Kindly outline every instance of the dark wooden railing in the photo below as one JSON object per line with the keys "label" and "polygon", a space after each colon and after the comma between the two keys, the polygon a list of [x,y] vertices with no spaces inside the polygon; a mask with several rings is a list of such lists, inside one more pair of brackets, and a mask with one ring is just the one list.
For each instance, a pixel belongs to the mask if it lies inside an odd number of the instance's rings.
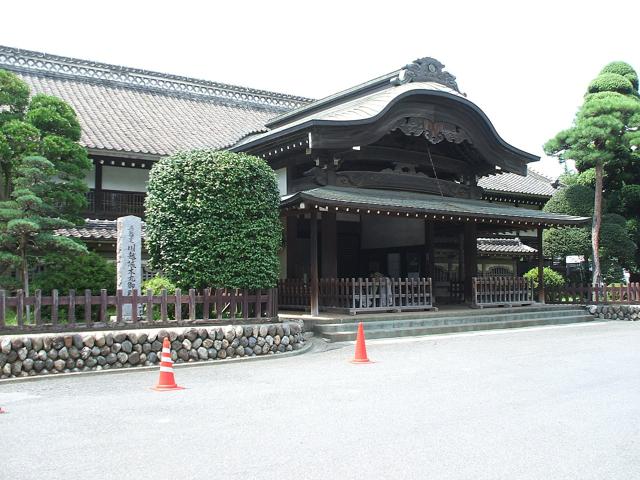
{"label": "dark wooden railing", "polygon": [[[51,296],[43,296],[38,289],[33,296],[25,296],[22,290],[18,290],[15,296],[8,296],[4,290],[0,290],[0,333],[20,333],[24,331],[50,331],[85,330],[111,328],[134,328],[224,323],[269,322],[278,320],[277,288],[259,290],[217,289],[204,289],[201,293],[191,288],[185,296],[179,288],[170,295],[164,289],[160,295],[153,295],[149,289],[143,296],[134,290],[131,295],[123,295],[121,290],[114,295],[108,295],[106,290],[101,290],[100,295],[94,296],[89,289],[79,295],[72,290],[66,295],[59,295],[57,290],[53,290]],[[130,318],[123,315],[123,308],[127,305],[132,305]]]}
{"label": "dark wooden railing", "polygon": [[[424,310],[433,309],[432,283],[430,278],[407,278],[403,279],[393,278],[324,278],[319,280],[319,309],[338,311],[354,314],[361,312]],[[285,279],[280,281],[278,288],[279,294],[279,303],[281,308],[300,309],[308,309],[310,302],[310,286],[301,279]]]}
{"label": "dark wooden railing", "polygon": [[92,190],[87,193],[88,206],[87,213],[99,215],[110,218],[119,216],[128,215],[144,216],[144,202],[146,194],[143,192],[133,192],[104,190],[97,192]]}
{"label": "dark wooden railing", "polygon": [[640,304],[640,283],[635,283],[594,286],[590,284],[571,284],[558,288],[547,288],[545,292],[545,299],[547,303],[560,304]]}
{"label": "dark wooden railing", "polygon": [[522,277],[516,277],[499,276],[495,277],[474,277],[472,282],[474,303],[473,306],[481,308],[491,306],[500,306],[529,305],[535,303],[535,291],[533,283]]}

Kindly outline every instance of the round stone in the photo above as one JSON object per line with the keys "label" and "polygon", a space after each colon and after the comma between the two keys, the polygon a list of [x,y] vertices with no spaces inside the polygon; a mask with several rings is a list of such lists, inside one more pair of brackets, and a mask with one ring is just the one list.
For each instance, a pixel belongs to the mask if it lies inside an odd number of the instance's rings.
{"label": "round stone", "polygon": [[214,344],[214,342],[212,339],[208,338],[203,341],[202,346],[207,349],[212,348]]}
{"label": "round stone", "polygon": [[114,341],[113,334],[110,332],[105,335],[105,343],[108,347],[109,346],[113,345]]}
{"label": "round stone", "polygon": [[58,350],[52,348],[48,353],[48,357],[53,360],[56,360],[58,357]]}
{"label": "round stone", "polygon": [[95,337],[91,334],[87,335],[86,334],[83,338],[83,341],[84,345],[90,348],[92,348],[95,344]]}
{"label": "round stone", "polygon": [[123,352],[128,354],[132,352],[133,346],[131,341],[127,340],[126,340],[122,342],[121,347],[122,345],[122,350]]}
{"label": "round stone", "polygon": [[110,353],[106,358],[107,364],[111,365],[116,363],[117,361],[117,355],[114,353]]}
{"label": "round stone", "polygon": [[289,346],[290,340],[288,336],[283,336],[281,340],[281,344],[285,346],[285,348],[288,344]]}
{"label": "round stone", "polygon": [[247,347],[249,343],[248,337],[243,336],[243,337],[240,338],[239,345],[243,347]]}
{"label": "round stone", "polygon": [[235,337],[242,337],[244,334],[244,327],[239,325],[238,325],[236,326],[235,327]]}
{"label": "round stone", "polygon": [[255,347],[257,341],[256,337],[252,336],[248,338],[248,346],[251,348]]}
{"label": "round stone", "polygon": [[54,361],[54,366],[55,370],[60,371],[62,371],[65,367],[65,361],[60,359]]}
{"label": "round stone", "polygon": [[33,369],[34,365],[35,362],[31,359],[25,359],[22,364],[22,367],[24,371],[30,371]]}
{"label": "round stone", "polygon": [[23,361],[27,358],[28,350],[27,348],[23,347],[19,349],[17,353],[18,355],[19,360]]}
{"label": "round stone", "polygon": [[227,355],[227,357],[233,357],[235,352],[235,348],[234,348],[230,346],[226,349]]}
{"label": "round stone", "polygon": [[176,331],[172,330],[168,332],[169,340],[172,342],[176,341],[178,338],[178,334]]}
{"label": "round stone", "polygon": [[182,348],[177,351],[177,355],[181,360],[186,361],[189,359],[189,350],[185,349],[186,348]]}
{"label": "round stone", "polygon": [[37,351],[44,349],[43,348],[43,338],[39,336],[34,338],[33,337],[32,348]]}
{"label": "round stone", "polygon": [[158,357],[156,353],[152,351],[152,352],[149,353],[146,360],[152,364],[156,363],[158,359]]}
{"label": "round stone", "polygon": [[147,342],[142,345],[142,351],[145,355],[146,354],[150,353],[152,349],[152,345],[149,343]]}
{"label": "round stone", "polygon": [[128,338],[131,343],[134,344],[138,343],[138,334],[134,332],[130,332],[128,335]]}
{"label": "round stone", "polygon": [[117,359],[117,361],[121,363],[122,364],[126,363],[127,359],[128,361],[128,354],[122,351],[116,355]]}
{"label": "round stone", "polygon": [[268,335],[272,336],[273,338],[276,334],[276,326],[272,324],[268,326]]}
{"label": "round stone", "polygon": [[36,360],[34,363],[34,370],[37,372],[41,372],[44,367],[44,361],[40,360]]}
{"label": "round stone", "polygon": [[190,361],[199,359],[198,358],[198,353],[195,349],[191,349],[190,351],[189,349],[189,357]]}
{"label": "round stone", "polygon": [[137,343],[140,344],[144,344],[148,339],[148,334],[145,332],[141,332],[138,334],[138,338]]}
{"label": "round stone", "polygon": [[[19,375],[22,371],[22,368],[23,362],[19,360],[17,360],[11,364],[11,374],[15,375]],[[63,367],[64,369],[64,363],[62,360],[63,365],[62,369]],[[62,361],[61,360],[57,360],[60,361]]]}
{"label": "round stone", "polygon": [[95,346],[91,348],[91,355],[95,357],[101,354],[101,350],[99,347]]}
{"label": "round stone", "polygon": [[111,351],[114,353],[119,353],[122,348],[121,344],[116,342],[111,347]]}
{"label": "round stone", "polygon": [[187,338],[182,341],[182,348],[189,350],[192,348],[192,341]]}
{"label": "round stone", "polygon": [[204,340],[208,338],[208,333],[206,329],[207,328],[199,328],[197,331],[200,339]]}
{"label": "round stone", "polygon": [[202,346],[203,342],[203,340],[199,337],[197,337],[192,343],[191,348],[196,349],[196,350]]}
{"label": "round stone", "polygon": [[162,342],[158,341],[159,340],[155,340],[151,343],[151,347],[152,351],[157,352],[159,352],[162,348]]}
{"label": "round stone", "polygon": [[45,363],[45,369],[49,371],[51,371],[54,367],[54,362],[52,359],[48,358],[47,358],[44,363]]}
{"label": "round stone", "polygon": [[217,351],[218,350],[222,349],[222,341],[220,340],[215,340],[214,343],[214,347]]}
{"label": "round stone", "polygon": [[254,354],[254,353],[253,349],[248,347],[244,347],[245,355],[246,356],[250,356]]}
{"label": "round stone", "polygon": [[222,359],[226,358],[227,354],[226,350],[222,349],[218,351],[217,356],[218,358]]}
{"label": "round stone", "polygon": [[85,360],[85,366],[90,367],[88,368],[93,368],[97,366],[98,362],[97,358],[93,357],[91,357]]}
{"label": "round stone", "polygon": [[267,335],[265,338],[265,342],[270,346],[274,344],[274,339],[271,335]]}
{"label": "round stone", "polygon": [[60,359],[67,360],[70,356],[67,348],[65,345],[58,353],[58,355]]}
{"label": "round stone", "polygon": [[106,361],[106,357],[101,355],[97,357],[96,356],[96,360],[98,364],[98,365],[103,366],[107,363]]}
{"label": "round stone", "polygon": [[114,339],[115,342],[120,343],[121,343],[126,340],[127,336],[127,334],[123,332],[118,332],[113,335]]}
{"label": "round stone", "polygon": [[285,334],[284,333],[283,329],[281,325],[277,325],[276,328],[276,335],[281,337]]}
{"label": "round stone", "polygon": [[268,326],[266,325],[260,325],[259,330],[259,335],[260,337],[264,337],[267,336],[268,332]]}
{"label": "round stone", "polygon": [[248,337],[252,336],[253,332],[253,327],[251,326],[244,326],[243,331],[243,335],[244,337]]}
{"label": "round stone", "polygon": [[235,354],[238,356],[244,356],[245,353],[244,348],[245,347],[239,346],[235,349]]}
{"label": "round stone", "polygon": [[11,347],[16,351],[20,349],[24,346],[23,342],[21,338],[16,338],[12,340],[11,341]]}
{"label": "round stone", "polygon": [[106,345],[106,339],[104,334],[100,332],[95,334],[95,345],[99,347],[102,347]]}
{"label": "round stone", "polygon": [[202,360],[207,360],[208,358],[208,352],[206,347],[202,346],[197,349],[198,358]]}
{"label": "round stone", "polygon": [[129,356],[128,360],[131,365],[135,365],[139,363],[140,359],[140,355],[139,353],[134,351]]}
{"label": "round stone", "polygon": [[198,339],[198,333],[197,329],[193,328],[191,328],[184,334],[185,338],[186,338],[192,342],[194,342],[197,337]]}
{"label": "round stone", "polygon": [[235,329],[232,327],[226,327],[225,330],[224,334],[224,338],[230,343],[235,337]]}
{"label": "round stone", "polygon": [[284,323],[282,326],[283,331],[283,335],[285,335],[287,336],[291,334],[291,330],[290,325],[289,323]]}

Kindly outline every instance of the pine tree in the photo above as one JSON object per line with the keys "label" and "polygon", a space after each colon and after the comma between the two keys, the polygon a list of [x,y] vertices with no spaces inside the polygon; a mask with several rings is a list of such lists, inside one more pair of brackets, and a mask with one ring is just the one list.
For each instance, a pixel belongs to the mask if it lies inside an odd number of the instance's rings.
{"label": "pine tree", "polygon": [[603,210],[603,192],[605,185],[605,175],[609,175],[608,186],[615,188],[617,182],[624,181],[622,174],[637,158],[636,148],[640,142],[640,98],[638,94],[638,77],[634,69],[624,62],[613,62],[606,66],[589,86],[582,106],[576,116],[572,127],[561,132],[545,145],[545,153],[558,156],[561,161],[574,160],[579,172],[586,172],[593,167],[595,174],[595,191],[591,239],[592,243],[593,275],[592,281],[594,285],[602,284],[602,274],[600,262],[600,232]]}
{"label": "pine tree", "polygon": [[22,288],[27,296],[29,292],[29,269],[35,258],[46,253],[59,252],[72,252],[81,253],[86,252],[86,247],[66,237],[53,235],[56,229],[73,226],[73,223],[58,217],[57,206],[47,202],[46,198],[55,180],[55,167],[49,160],[39,156],[30,156],[23,159],[16,169],[10,200],[0,202],[0,260],[6,265],[12,265],[19,271]]}

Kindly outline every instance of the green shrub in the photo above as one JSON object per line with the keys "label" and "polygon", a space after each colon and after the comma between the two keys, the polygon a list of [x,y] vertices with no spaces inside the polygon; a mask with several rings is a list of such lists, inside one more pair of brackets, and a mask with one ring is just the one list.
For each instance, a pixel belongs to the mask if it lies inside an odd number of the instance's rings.
{"label": "green shrub", "polygon": [[94,295],[98,295],[101,289],[107,289],[109,294],[115,294],[116,286],[116,267],[114,263],[108,261],[98,254],[91,252],[81,254],[48,254],[43,257],[42,270],[34,274],[32,282],[33,290],[38,289],[42,290],[43,295],[49,295],[52,289],[56,289],[62,294],[67,294],[70,289],[75,289],[78,294],[86,289],[90,289]]}
{"label": "green shrub", "polygon": [[590,217],[593,213],[594,195],[594,190],[587,186],[577,183],[559,189],[545,205],[543,209],[545,212],[558,213],[569,215]]}
{"label": "green shrub", "polygon": [[153,295],[160,295],[163,289],[166,289],[168,294],[173,294],[177,288],[176,285],[167,278],[162,276],[156,276],[143,282],[142,289],[142,293],[145,294],[148,289],[152,290]]}
{"label": "green shrub", "polygon": [[[565,285],[566,282],[564,276],[549,267],[544,267],[543,272],[543,276],[545,288],[559,288]],[[534,287],[538,288],[538,268],[533,268],[525,273],[524,277],[528,280],[534,282]]]}
{"label": "green shrub", "polygon": [[278,252],[282,240],[279,216],[279,194],[274,172],[263,160],[249,155],[218,151],[192,151],[179,153],[157,162],[151,170],[145,206],[147,246],[153,268],[164,271],[168,279],[181,288],[225,287],[230,288],[266,288],[274,286],[278,278],[279,266]]}

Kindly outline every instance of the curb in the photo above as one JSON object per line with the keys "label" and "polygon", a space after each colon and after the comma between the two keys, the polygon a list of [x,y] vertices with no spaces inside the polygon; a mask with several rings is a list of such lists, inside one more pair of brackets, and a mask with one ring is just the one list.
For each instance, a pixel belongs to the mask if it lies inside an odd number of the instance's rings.
{"label": "curb", "polygon": [[[266,360],[282,359],[303,354],[310,350],[313,345],[311,338],[307,338],[303,347],[298,350],[270,355],[264,355],[245,357],[237,357],[226,359],[211,360],[177,364],[173,364],[174,369],[178,369],[219,365],[227,365],[233,363],[248,362]],[[123,374],[133,372],[138,372],[157,371],[160,365],[152,365],[150,366],[134,367],[82,372],[73,372],[12,378],[0,380],[0,388],[5,384],[9,384],[61,378],[107,374]]]}

